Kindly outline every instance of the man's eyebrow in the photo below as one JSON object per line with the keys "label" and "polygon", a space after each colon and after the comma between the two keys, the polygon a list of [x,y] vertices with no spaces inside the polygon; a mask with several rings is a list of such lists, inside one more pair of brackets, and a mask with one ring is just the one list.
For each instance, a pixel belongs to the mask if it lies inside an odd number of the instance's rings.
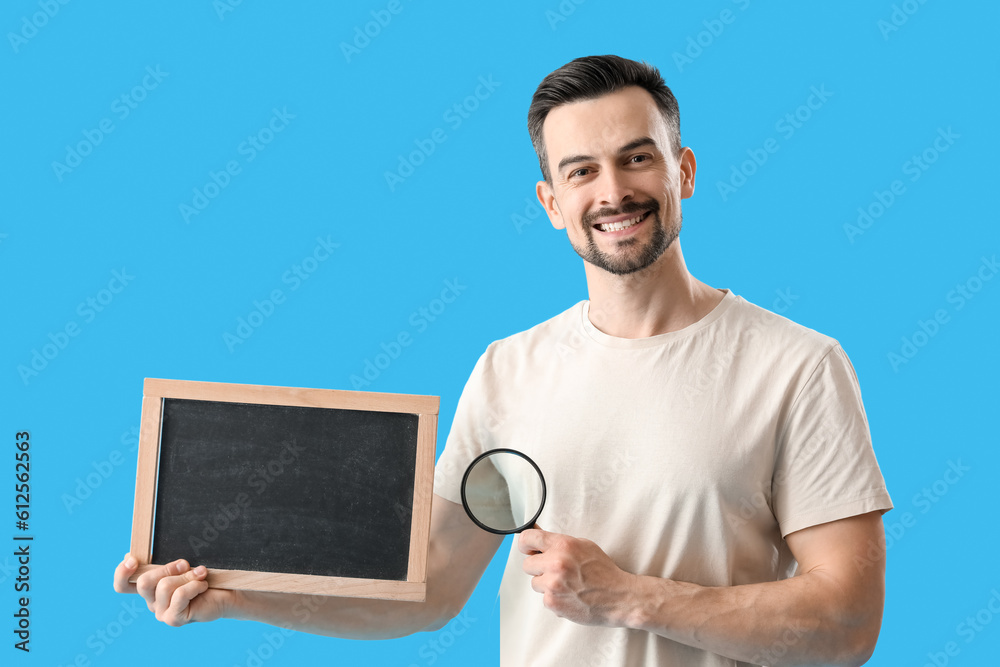
{"label": "man's eyebrow", "polygon": [[[641,147],[648,146],[656,146],[655,141],[649,137],[641,137],[630,142],[619,149],[617,154],[621,155]],[[594,160],[595,158],[590,155],[579,154],[565,157],[558,163],[557,172],[561,172],[563,168],[571,164]]]}
{"label": "man's eyebrow", "polygon": [[563,168],[571,164],[581,162],[590,161],[594,160],[594,157],[589,155],[572,155],[564,158],[560,161],[557,167],[557,172],[562,172]]}
{"label": "man's eyebrow", "polygon": [[641,147],[648,146],[657,147],[655,142],[652,138],[648,137],[642,137],[631,142],[622,147],[618,151],[619,155],[626,153]]}

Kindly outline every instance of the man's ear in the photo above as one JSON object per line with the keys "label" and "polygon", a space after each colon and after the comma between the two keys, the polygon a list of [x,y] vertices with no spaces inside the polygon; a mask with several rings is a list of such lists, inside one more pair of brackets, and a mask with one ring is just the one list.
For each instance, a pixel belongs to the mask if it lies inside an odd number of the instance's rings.
{"label": "man's ear", "polygon": [[695,178],[697,165],[694,153],[689,147],[684,147],[681,152],[679,159],[679,166],[681,182],[681,199],[693,196],[695,189]]}
{"label": "man's ear", "polygon": [[546,212],[553,227],[560,230],[567,228],[556,202],[552,188],[548,182],[543,180],[536,183],[536,194],[539,201]]}

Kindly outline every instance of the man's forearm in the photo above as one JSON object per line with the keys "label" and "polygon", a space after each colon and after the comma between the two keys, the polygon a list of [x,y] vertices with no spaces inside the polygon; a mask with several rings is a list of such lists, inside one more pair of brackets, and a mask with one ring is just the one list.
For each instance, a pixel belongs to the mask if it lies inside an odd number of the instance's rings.
{"label": "man's forearm", "polygon": [[624,571],[593,541],[536,529],[525,530],[518,538],[518,549],[526,555],[521,568],[531,577],[531,588],[542,595],[543,604],[558,615],[577,623],[644,630],[684,644],[743,661],[776,665],[861,665],[871,656],[879,633],[884,602],[884,539],[880,510],[789,532],[785,539],[801,573],[789,579],[729,587],[708,587]]}
{"label": "man's forearm", "polygon": [[442,626],[454,615],[432,598],[424,602],[415,602],[337,597],[318,595],[272,593],[244,591],[235,592],[224,614],[228,618],[257,621],[304,632],[350,639],[384,639],[405,636],[416,632],[436,629]]}
{"label": "man's forearm", "polygon": [[222,615],[231,618],[259,621],[310,633],[354,639],[375,639],[394,638],[442,627],[461,611],[504,537],[487,533],[472,524],[461,505],[446,500],[435,495],[433,500],[431,538],[427,553],[426,598],[425,602],[411,602],[312,595],[296,595],[241,591],[233,591]]}
{"label": "man's forearm", "polygon": [[780,581],[729,587],[709,587],[646,576],[637,577],[635,593],[622,609],[622,626],[653,632],[670,639],[735,659],[757,664],[778,665],[862,665],[871,655],[880,625],[881,605],[876,619],[851,602],[851,597],[830,577],[818,570]]}
{"label": "man's forearm", "polygon": [[417,602],[310,595],[299,595],[243,591],[234,593],[224,615],[231,618],[259,621],[310,633],[352,639],[384,639],[405,636],[416,632],[440,628],[461,611],[482,572],[478,567],[459,567],[456,554],[445,545],[432,543],[429,548],[426,594],[426,601]]}

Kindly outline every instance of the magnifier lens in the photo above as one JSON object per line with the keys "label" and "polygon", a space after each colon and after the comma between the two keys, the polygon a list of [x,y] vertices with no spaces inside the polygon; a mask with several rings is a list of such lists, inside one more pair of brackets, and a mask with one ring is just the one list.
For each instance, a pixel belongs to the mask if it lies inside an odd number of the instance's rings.
{"label": "magnifier lens", "polygon": [[540,515],[545,498],[545,483],[540,471],[531,459],[518,451],[506,449],[497,449],[485,453],[472,462],[466,472],[462,484],[463,505],[471,518],[484,529],[497,534],[506,534],[518,532],[532,526]]}

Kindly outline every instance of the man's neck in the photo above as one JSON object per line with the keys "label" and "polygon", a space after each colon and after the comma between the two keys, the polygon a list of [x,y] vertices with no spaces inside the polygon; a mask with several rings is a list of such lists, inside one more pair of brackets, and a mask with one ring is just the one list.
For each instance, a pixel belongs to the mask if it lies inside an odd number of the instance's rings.
{"label": "man's neck", "polygon": [[678,238],[654,264],[639,272],[624,276],[617,276],[585,263],[590,300],[589,319],[598,329],[611,336],[635,339],[681,330],[703,318],[723,299],[724,293],[701,282],[688,272],[682,254]]}

